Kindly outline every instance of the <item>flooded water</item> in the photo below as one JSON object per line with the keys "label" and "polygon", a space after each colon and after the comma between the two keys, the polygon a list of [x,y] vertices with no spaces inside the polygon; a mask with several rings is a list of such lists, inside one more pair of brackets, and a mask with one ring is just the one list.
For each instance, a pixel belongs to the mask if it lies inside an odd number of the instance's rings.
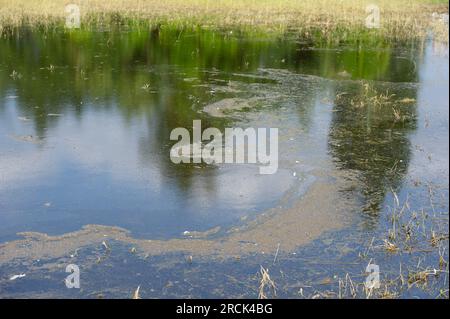
{"label": "flooded water", "polygon": [[[270,265],[285,297],[299,297],[299,285],[331,278],[328,286],[349,272],[362,274],[367,261],[357,259],[373,238],[385,238],[391,223],[389,212],[395,203],[400,207],[406,202],[409,211],[431,213],[423,225],[441,231],[435,224],[448,228],[444,256],[448,256],[449,92],[448,48],[428,40],[421,43],[321,45],[305,42],[290,35],[278,37],[249,36],[238,32],[184,31],[162,29],[113,32],[24,32],[0,40],[0,241],[6,244],[0,247],[0,296],[128,297],[134,286],[141,285],[145,297],[256,297],[258,265]],[[260,175],[256,165],[173,164],[170,160],[170,131],[178,126],[192,129],[192,120],[201,119],[203,127],[275,127],[279,129],[279,169],[274,175]],[[74,242],[64,242],[53,255],[44,237],[41,256],[7,248],[23,236],[19,232],[36,232],[56,236],[73,233]],[[75,292],[58,286],[77,243],[80,247],[79,263],[85,265],[89,286]],[[129,232],[125,241],[123,235],[101,229],[94,230],[117,242],[109,259],[101,264],[97,258],[103,247],[92,233],[76,233],[87,225],[116,226]],[[398,270],[399,263],[416,264],[415,256],[386,256],[377,251],[374,255],[385,269]],[[183,255],[201,254],[202,263],[187,266]],[[10,275],[27,272],[29,276],[9,282]],[[437,255],[417,255],[432,264]],[[139,258],[129,254],[130,247],[138,246]],[[198,233],[198,241],[185,235]],[[148,248],[147,241],[159,243]],[[340,261],[331,265],[323,260]]]}

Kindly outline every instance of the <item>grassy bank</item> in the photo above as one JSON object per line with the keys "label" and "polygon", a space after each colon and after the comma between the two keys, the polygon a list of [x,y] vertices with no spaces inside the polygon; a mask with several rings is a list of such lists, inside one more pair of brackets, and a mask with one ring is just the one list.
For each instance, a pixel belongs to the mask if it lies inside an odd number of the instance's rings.
{"label": "grassy bank", "polygon": [[[414,37],[424,37],[431,28],[444,40],[448,38],[447,27],[432,17],[433,12],[441,13],[448,12],[448,2],[428,0],[398,0],[394,1],[382,0],[375,1],[361,0],[203,0],[168,0],[164,1],[146,0],[112,0],[108,1],[96,0],[13,0],[0,0],[0,33],[17,31],[24,26],[51,28],[63,26],[66,18],[65,6],[69,3],[77,4],[80,9],[82,27],[108,27],[112,25],[143,26],[169,25],[180,27],[191,26],[213,28],[247,28],[278,32],[293,31],[308,37],[334,37],[345,38],[350,33],[357,36],[375,34],[394,39],[408,39]],[[380,29],[369,29],[364,26],[368,14],[365,7],[372,2],[380,7]]]}

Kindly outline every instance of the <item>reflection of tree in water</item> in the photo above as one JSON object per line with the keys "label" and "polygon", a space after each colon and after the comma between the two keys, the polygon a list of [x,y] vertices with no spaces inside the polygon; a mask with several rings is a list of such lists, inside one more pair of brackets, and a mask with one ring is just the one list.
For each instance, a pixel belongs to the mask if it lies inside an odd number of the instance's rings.
{"label": "reflection of tree in water", "polygon": [[[339,52],[332,50],[315,51],[302,48],[297,42],[260,38],[256,41],[207,30],[201,31],[176,30],[164,29],[159,32],[144,30],[111,33],[78,31],[46,34],[37,32],[24,32],[0,41],[0,96],[5,96],[8,91],[16,92],[18,112],[33,121],[36,136],[44,138],[46,131],[59,124],[60,117],[49,117],[48,113],[63,114],[71,113],[81,120],[86,111],[104,110],[117,112],[128,124],[134,119],[147,119],[148,136],[143,137],[140,143],[140,155],[144,163],[157,160],[162,176],[174,176],[182,189],[190,188],[199,169],[172,164],[168,159],[170,144],[168,137],[174,127],[191,127],[193,118],[200,118],[193,106],[197,99],[203,105],[221,97],[217,95],[213,96],[204,85],[214,80],[241,82],[254,85],[257,80],[238,76],[235,73],[256,72],[260,68],[294,70],[298,73],[312,74],[327,77],[335,77],[337,72],[348,71],[355,78],[392,80],[403,74],[411,74],[408,69],[397,70],[390,65],[389,50],[359,53],[351,50]],[[407,139],[403,131],[413,128],[414,122],[396,122],[391,118],[385,118],[373,110],[369,112],[363,108],[351,110],[343,100],[337,103],[330,139],[331,148],[340,162],[368,173],[373,185],[382,185],[385,169],[397,166],[399,171],[405,170],[407,163]],[[287,95],[287,107],[297,107],[302,127],[307,130],[312,115],[314,96],[299,92],[308,81],[293,82],[280,72],[281,93]],[[204,118],[204,127],[212,126],[222,128],[227,124],[223,121]],[[368,157],[366,145],[371,142],[376,144],[371,148],[371,164],[362,162]],[[260,82],[259,86],[271,94],[271,83]],[[21,74],[21,78],[14,80],[9,76],[14,69]],[[391,134],[389,142],[381,142],[390,129]],[[367,192],[375,194],[380,187],[373,186]],[[342,148],[333,146],[333,142],[344,144]],[[411,77],[401,81],[414,81]],[[366,63],[360,63],[363,55]],[[394,159],[403,160],[397,164]]]}
{"label": "reflection of tree in water", "polygon": [[[203,164],[175,164],[170,161],[170,149],[176,141],[170,141],[169,138],[172,129],[179,127],[187,128],[191,133],[192,139],[192,124],[194,119],[202,119],[202,129],[211,126],[208,121],[192,109],[192,102],[188,98],[188,88],[184,87],[183,79],[174,75],[170,80],[171,85],[178,88],[169,93],[164,94],[164,83],[155,84],[157,89],[153,96],[156,99],[153,112],[145,115],[147,126],[147,132],[139,139],[139,153],[141,162],[144,166],[157,164],[160,175],[176,183],[177,187],[187,196],[192,189],[196,186],[201,188],[209,193],[214,193],[215,187],[214,171],[210,167]],[[201,96],[202,92],[196,92]],[[199,177],[207,177],[200,180]],[[201,183],[207,183],[204,185],[198,185]]]}
{"label": "reflection of tree in water", "polygon": [[[194,100],[209,101],[212,97],[207,87],[201,85],[210,80],[211,75],[204,70],[214,70],[232,74],[239,71],[257,69],[262,55],[271,58],[279,53],[279,44],[270,40],[257,42],[245,41],[212,31],[197,32],[166,29],[160,32],[141,30],[122,33],[118,32],[109,33],[77,31],[46,34],[38,32],[25,32],[0,40],[0,96],[6,96],[10,90],[17,93],[17,113],[32,120],[36,137],[44,139],[48,131],[60,124],[62,117],[47,114],[73,115],[81,121],[85,112],[105,111],[119,114],[131,127],[136,119],[147,119],[148,137],[141,138],[139,152],[143,163],[154,165],[156,160],[162,176],[175,179],[181,189],[188,190],[201,170],[185,165],[173,165],[168,158],[171,141],[167,140],[174,127],[191,127],[193,119],[200,117],[193,107]],[[211,126],[220,127],[224,125],[216,122],[211,124],[204,119],[205,127]],[[13,70],[20,73],[20,78],[13,79],[9,76]],[[214,187],[208,185],[204,187],[212,191]]]}
{"label": "reflection of tree in water", "polygon": [[[58,118],[49,118],[46,114],[73,111],[80,119],[85,108],[118,108],[126,119],[138,117],[153,111],[149,105],[156,100],[150,95],[155,93],[156,88],[168,91],[190,87],[190,95],[196,95],[191,83],[179,81],[176,86],[172,85],[173,72],[178,72],[178,77],[188,79],[198,79],[198,85],[210,76],[204,70],[216,69],[227,72],[248,71],[256,70],[262,61],[281,60],[282,53],[292,47],[288,42],[279,43],[269,39],[261,41],[250,41],[207,30],[201,32],[166,28],[162,31],[141,30],[108,33],[80,31],[54,33],[34,32],[23,30],[18,34],[0,40],[0,95],[5,96],[8,90],[18,93],[17,104],[21,114],[33,120],[37,136],[44,137],[46,131],[58,122]],[[9,75],[14,71],[20,73],[20,78],[12,79]],[[148,84],[148,90],[142,89]]]}
{"label": "reflection of tree in water", "polygon": [[338,167],[345,170],[355,170],[359,175],[363,185],[361,191],[364,198],[364,210],[375,215],[381,209],[386,193],[399,187],[407,171],[411,155],[409,133],[416,129],[416,106],[412,99],[408,104],[404,98],[416,98],[416,92],[415,88],[392,84],[387,92],[387,85],[371,89],[366,85],[359,84],[341,88],[335,102],[334,111],[329,133],[329,148]]}

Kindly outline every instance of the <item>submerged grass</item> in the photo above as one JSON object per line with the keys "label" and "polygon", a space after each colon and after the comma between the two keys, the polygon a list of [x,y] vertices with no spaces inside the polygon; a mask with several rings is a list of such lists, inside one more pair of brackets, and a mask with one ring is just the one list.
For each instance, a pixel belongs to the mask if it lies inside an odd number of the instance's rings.
{"label": "submerged grass", "polygon": [[[382,0],[374,1],[360,0],[235,0],[167,0],[163,2],[151,0],[147,1],[117,0],[104,1],[98,0],[75,0],[70,3],[78,4],[80,11],[82,28],[108,28],[114,25],[133,27],[165,27],[244,28],[258,29],[265,32],[272,31],[278,32],[293,31],[306,37],[342,39],[368,37],[375,35],[396,39],[409,39],[413,37],[424,37],[431,28],[437,36],[444,40],[448,39],[448,31],[440,13],[448,12],[448,2],[427,0],[398,0],[394,1]],[[68,14],[65,12],[66,0],[0,0],[0,33],[17,32],[24,25],[49,29],[62,26]],[[366,10],[368,4],[376,4],[380,9],[380,29],[369,29],[365,27],[365,22],[369,14]]]}

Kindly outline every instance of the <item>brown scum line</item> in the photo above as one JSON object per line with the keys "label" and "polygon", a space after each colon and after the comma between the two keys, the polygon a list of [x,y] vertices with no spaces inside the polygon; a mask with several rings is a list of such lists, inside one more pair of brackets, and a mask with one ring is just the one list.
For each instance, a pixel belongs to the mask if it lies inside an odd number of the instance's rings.
{"label": "brown scum line", "polygon": [[246,225],[243,229],[231,231],[217,239],[201,238],[190,238],[163,240],[153,240],[137,239],[130,236],[127,230],[117,227],[97,225],[86,225],[80,230],[58,236],[50,236],[46,234],[34,232],[18,233],[25,238],[5,243],[0,245],[0,264],[9,262],[16,258],[35,259],[54,258],[67,256],[83,247],[106,244],[108,240],[113,240],[134,245],[137,252],[147,255],[156,255],[173,252],[180,252],[203,256],[212,255],[220,258],[235,257],[245,254],[258,253],[273,253],[277,250],[288,252],[301,245],[308,243],[325,231],[344,226],[343,215],[354,207],[347,199],[340,198],[337,191],[339,186],[320,181],[316,181],[311,187],[307,193],[289,208],[277,208],[267,212],[252,223]]}

